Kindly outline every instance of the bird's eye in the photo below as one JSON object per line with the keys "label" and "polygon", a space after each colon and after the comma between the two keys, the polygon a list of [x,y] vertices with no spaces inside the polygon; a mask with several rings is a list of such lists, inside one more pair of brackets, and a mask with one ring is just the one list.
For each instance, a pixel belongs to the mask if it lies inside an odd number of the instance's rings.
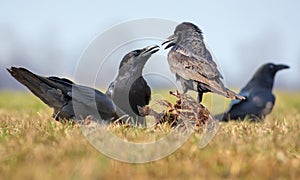
{"label": "bird's eye", "polygon": [[274,67],[273,63],[272,65],[271,63],[269,66],[270,69],[273,69]]}
{"label": "bird's eye", "polygon": [[138,56],[140,54],[140,50],[135,50],[134,52],[133,50],[133,55],[136,56]]}

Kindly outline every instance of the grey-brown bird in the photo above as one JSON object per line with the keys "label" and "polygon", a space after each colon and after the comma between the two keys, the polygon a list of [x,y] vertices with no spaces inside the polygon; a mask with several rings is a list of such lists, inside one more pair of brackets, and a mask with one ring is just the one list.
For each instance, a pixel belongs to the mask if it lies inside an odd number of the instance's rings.
{"label": "grey-brown bird", "polygon": [[204,44],[202,32],[197,26],[189,22],[183,22],[176,27],[174,34],[167,38],[161,45],[168,44],[165,49],[172,47],[168,54],[168,61],[170,69],[176,76],[176,79],[180,81],[185,94],[188,90],[192,90],[198,92],[198,100],[199,104],[202,101],[203,93],[210,92],[216,93],[224,96],[228,98],[243,100],[245,98],[239,95],[225,87],[222,81],[223,77],[219,71],[217,65],[214,61],[210,53]]}

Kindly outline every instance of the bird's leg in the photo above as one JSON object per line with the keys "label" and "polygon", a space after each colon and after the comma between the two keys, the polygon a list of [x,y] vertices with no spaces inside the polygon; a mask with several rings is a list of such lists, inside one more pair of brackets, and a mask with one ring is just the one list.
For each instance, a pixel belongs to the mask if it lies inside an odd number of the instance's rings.
{"label": "bird's leg", "polygon": [[146,122],[146,118],[141,116],[138,116],[134,117],[134,118],[136,122],[137,127],[138,126],[145,127],[147,126]]}
{"label": "bird's leg", "polygon": [[52,119],[53,118],[57,121],[59,121],[59,117],[60,111],[56,110],[55,109],[52,115]]}
{"label": "bird's leg", "polygon": [[198,92],[198,98],[197,96],[198,100],[198,103],[201,103],[202,101],[203,96],[203,92],[199,91]]}

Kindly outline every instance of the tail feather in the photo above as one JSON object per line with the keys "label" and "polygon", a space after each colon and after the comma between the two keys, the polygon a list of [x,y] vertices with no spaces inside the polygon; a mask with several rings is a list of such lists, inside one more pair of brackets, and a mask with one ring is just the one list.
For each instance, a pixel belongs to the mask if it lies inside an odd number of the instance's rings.
{"label": "tail feather", "polygon": [[[35,95],[42,100],[46,104],[54,109],[54,115],[56,120],[61,119],[70,119],[75,118],[74,107],[78,107],[75,109],[77,113],[76,117],[80,118],[89,115],[100,115],[104,120],[108,120],[112,119],[114,120],[118,119],[118,117],[115,110],[115,106],[109,97],[100,92],[95,89],[84,86],[77,85],[68,79],[56,77],[45,77],[37,75],[31,72],[24,68],[11,67],[7,69],[10,74],[18,81],[25,86]],[[74,106],[73,102],[77,102]]]}
{"label": "tail feather", "polygon": [[31,72],[24,68],[11,67],[9,70],[9,68],[7,69],[10,74],[18,81],[25,86],[35,95],[39,98],[45,103],[51,107],[61,107],[65,102],[62,100],[61,95],[62,97],[62,92],[60,88],[58,87],[61,86],[61,85],[50,80],[45,77],[39,76]]}
{"label": "tail feather", "polygon": [[234,99],[240,100],[244,100],[247,99],[243,96],[239,95],[227,88],[226,91],[229,98]]}
{"label": "tail feather", "polygon": [[224,86],[222,82],[217,83],[215,82],[208,85],[204,84],[200,85],[202,86],[199,91],[203,91],[202,90],[201,88],[205,87],[203,88],[210,91],[205,91],[207,92],[212,91],[210,92],[216,93],[220,95],[224,96],[228,98],[241,100],[245,100],[246,98],[242,96],[237,94]]}

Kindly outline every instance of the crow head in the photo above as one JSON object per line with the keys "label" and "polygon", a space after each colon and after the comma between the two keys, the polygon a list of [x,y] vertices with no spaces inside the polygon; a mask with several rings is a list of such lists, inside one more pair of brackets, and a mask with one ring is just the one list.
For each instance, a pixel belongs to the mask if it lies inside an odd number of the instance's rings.
{"label": "crow head", "polygon": [[288,66],[283,64],[279,64],[267,63],[263,65],[262,65],[256,72],[253,77],[251,81],[254,82],[256,83],[254,84],[258,84],[261,86],[272,88],[273,87],[274,79],[275,76],[277,72],[281,70],[291,68]]}
{"label": "crow head", "polygon": [[152,46],[148,46],[142,49],[133,50],[125,55],[122,60],[119,67],[119,70],[124,69],[128,70],[129,71],[135,69],[142,69],[147,61],[151,56],[153,54],[160,50],[158,45],[150,45]]}
{"label": "crow head", "polygon": [[193,39],[198,38],[201,40],[203,40],[202,32],[197,26],[192,23],[188,22],[183,22],[177,26],[174,32],[174,34],[167,38],[162,44],[163,45],[168,43],[168,45],[164,48],[167,49],[185,40],[187,40],[191,38]]}
{"label": "crow head", "polygon": [[289,66],[282,64],[275,64],[271,63],[267,63],[263,65],[257,70],[256,74],[260,76],[272,78],[274,78],[275,74],[280,70],[287,69],[289,68]]}

